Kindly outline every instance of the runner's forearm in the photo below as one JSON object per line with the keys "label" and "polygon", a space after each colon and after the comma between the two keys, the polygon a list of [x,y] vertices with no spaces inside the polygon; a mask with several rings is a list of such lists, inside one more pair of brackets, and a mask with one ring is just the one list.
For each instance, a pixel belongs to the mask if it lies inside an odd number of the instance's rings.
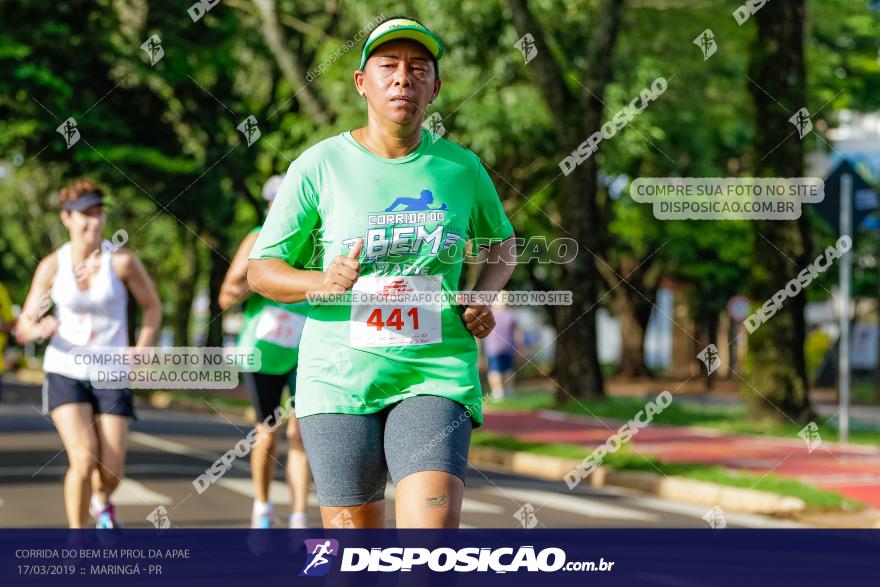
{"label": "runner's forearm", "polygon": [[485,254],[480,255],[478,273],[474,287],[474,291],[500,291],[508,282],[516,266],[516,248],[515,239],[511,238],[501,242],[491,245]]}
{"label": "runner's forearm", "polygon": [[147,347],[154,346],[158,336],[158,332],[161,321],[161,305],[158,303],[142,308],[143,315],[136,345],[138,347]]}
{"label": "runner's forearm", "polygon": [[296,269],[280,259],[250,259],[247,277],[249,287],[253,292],[281,303],[292,303],[306,300],[308,292],[321,292],[325,272],[319,271]]}
{"label": "runner's forearm", "polygon": [[232,281],[228,279],[222,284],[218,302],[219,300],[220,309],[225,310],[237,303],[243,303],[249,297],[251,290],[247,282],[246,274],[239,280]]}

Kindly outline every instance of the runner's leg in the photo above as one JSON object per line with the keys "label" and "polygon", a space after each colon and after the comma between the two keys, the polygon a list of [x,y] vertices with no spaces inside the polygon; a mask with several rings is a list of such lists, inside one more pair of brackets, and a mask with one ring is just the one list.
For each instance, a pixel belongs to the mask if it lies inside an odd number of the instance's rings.
{"label": "runner's leg", "polygon": [[467,457],[472,425],[470,415],[461,404],[447,398],[427,395],[408,398],[394,405],[388,414],[385,424],[384,448],[389,471],[396,486],[395,514],[397,528],[455,528],[459,527],[467,464]]}
{"label": "runner's leg", "polygon": [[124,475],[124,471],[129,421],[129,417],[112,414],[99,414],[95,420],[95,427],[99,443],[98,461],[96,469],[100,480],[99,491],[95,491],[98,499],[106,503],[121,481]]}
{"label": "runner's leg", "polygon": [[270,487],[275,473],[277,440],[280,423],[276,421],[276,415],[281,413],[279,409],[284,386],[286,382],[285,376],[259,373],[245,373],[245,383],[248,388],[256,413],[256,441],[251,452],[251,467],[255,499],[252,512],[251,528],[266,528],[272,526],[273,510],[270,500]]}
{"label": "runner's leg", "polygon": [[288,451],[287,462],[287,479],[291,494],[291,514],[305,514],[307,510],[307,503],[310,475],[309,465],[303,444],[299,426],[294,411],[290,412],[287,428]]}
{"label": "runner's leg", "polygon": [[299,418],[298,422],[303,442],[314,477],[316,490],[321,507],[322,522],[325,528],[383,528],[385,524],[384,494],[388,476],[383,447],[383,433],[387,411],[383,411],[366,415],[329,413],[315,414]]}
{"label": "runner's leg", "polygon": [[455,475],[440,471],[424,471],[407,475],[396,485],[395,515],[397,528],[458,528],[460,523],[460,514],[465,482]]}
{"label": "runner's leg", "polygon": [[494,370],[490,370],[487,374],[487,379],[489,383],[492,399],[499,400],[504,397],[504,382],[503,375],[501,372]]}
{"label": "runner's leg", "polygon": [[324,528],[385,528],[385,500],[380,500],[353,506],[320,506],[322,521]]}
{"label": "runner's leg", "polygon": [[259,422],[256,426],[257,431],[256,442],[251,452],[251,466],[254,485],[255,499],[261,503],[269,503],[269,494],[270,484],[273,478],[275,469],[275,459],[277,431]]}
{"label": "runner's leg", "polygon": [[52,409],[51,418],[58,431],[67,454],[69,463],[64,482],[64,499],[69,528],[84,528],[88,518],[88,508],[91,486],[91,475],[97,466],[98,438],[94,429],[93,408],[89,403],[67,403]]}
{"label": "runner's leg", "polygon": [[512,395],[514,391],[515,387],[515,377],[516,373],[512,368],[507,370],[503,374],[502,384],[503,388],[503,394],[508,397]]}

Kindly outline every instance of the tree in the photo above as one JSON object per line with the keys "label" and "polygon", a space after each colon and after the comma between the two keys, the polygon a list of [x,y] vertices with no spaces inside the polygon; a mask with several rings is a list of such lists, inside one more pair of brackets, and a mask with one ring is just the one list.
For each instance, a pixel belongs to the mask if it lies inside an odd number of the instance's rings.
{"label": "tree", "polygon": [[[768,3],[752,17],[759,31],[751,50],[750,91],[756,108],[755,159],[754,176],[759,177],[804,177],[804,147],[789,119],[799,108],[807,106],[804,44],[805,0]],[[782,308],[748,338],[749,349],[744,392],[754,413],[777,419],[786,418],[802,422],[812,417],[804,352],[805,332],[805,295],[788,298]],[[809,262],[812,248],[809,217],[803,213],[797,221],[762,221],[754,223],[751,280],[752,299],[761,304],[792,279]]]}
{"label": "tree", "polygon": [[[581,253],[576,258],[562,267],[562,286],[573,291],[573,304],[561,307],[555,314],[557,337],[554,373],[559,385],[557,400],[562,402],[567,394],[584,397],[604,395],[604,382],[599,362],[596,329],[599,276],[596,267],[596,258],[601,258],[605,245],[604,231],[598,201],[598,164],[592,156],[560,179],[557,189],[560,209],[565,211],[566,229],[579,244]],[[558,146],[566,153],[571,152],[588,137],[600,129],[604,110],[603,95],[611,78],[614,52],[623,10],[623,0],[601,0],[594,9],[592,25],[585,38],[589,39],[586,51],[575,52],[572,61],[560,64],[548,42],[542,24],[535,18],[526,0],[510,0],[509,4],[518,34],[532,36],[537,52],[534,58],[535,75],[544,100],[552,115],[552,125]],[[565,72],[574,68],[573,63],[584,59],[588,69],[573,87]]]}

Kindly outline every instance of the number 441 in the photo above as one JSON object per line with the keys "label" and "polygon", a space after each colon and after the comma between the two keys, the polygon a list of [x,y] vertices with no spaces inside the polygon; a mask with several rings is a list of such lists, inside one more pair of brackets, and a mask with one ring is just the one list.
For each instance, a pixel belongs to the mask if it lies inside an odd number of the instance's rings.
{"label": "number 441", "polygon": [[[402,312],[400,308],[395,308],[388,314],[387,319],[383,322],[382,312],[382,308],[375,308],[370,315],[367,324],[374,327],[379,331],[384,327],[393,327],[397,330],[401,330],[404,326],[404,320]],[[412,319],[414,331],[419,329],[418,312],[418,308],[414,307],[405,313]]]}

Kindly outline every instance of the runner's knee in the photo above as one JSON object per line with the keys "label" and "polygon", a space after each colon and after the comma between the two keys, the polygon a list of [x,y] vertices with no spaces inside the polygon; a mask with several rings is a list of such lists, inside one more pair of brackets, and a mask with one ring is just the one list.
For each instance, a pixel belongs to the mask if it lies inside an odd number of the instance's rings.
{"label": "runner's knee", "polygon": [[299,426],[296,424],[296,420],[292,418],[287,427],[286,432],[288,444],[288,448],[303,451],[304,449]]}
{"label": "runner's knee", "polygon": [[79,476],[85,477],[89,477],[98,466],[97,459],[86,451],[79,451],[69,455],[69,465],[70,471]]}
{"label": "runner's knee", "polygon": [[276,445],[276,434],[264,430],[258,432],[255,438],[256,441],[254,445],[255,448],[260,450],[274,452]]}

